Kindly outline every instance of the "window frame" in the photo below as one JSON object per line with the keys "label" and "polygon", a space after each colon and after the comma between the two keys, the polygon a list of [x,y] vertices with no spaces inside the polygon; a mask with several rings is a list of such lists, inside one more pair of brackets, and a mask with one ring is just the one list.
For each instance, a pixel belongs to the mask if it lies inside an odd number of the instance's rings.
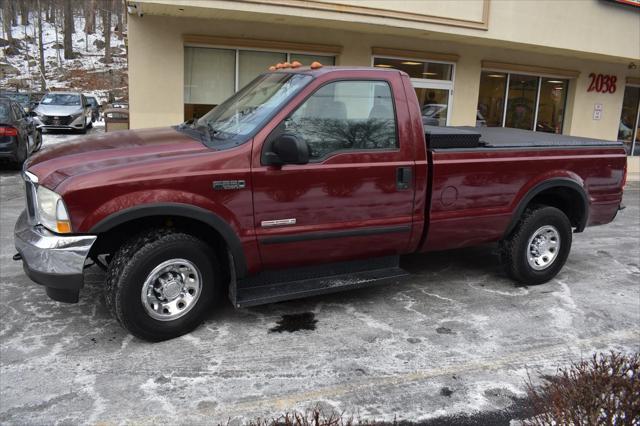
{"label": "window frame", "polygon": [[[337,55],[335,54],[329,54],[325,52],[318,52],[299,50],[288,50],[284,51],[279,49],[242,47],[223,45],[217,45],[197,43],[183,43],[183,50],[188,47],[195,48],[204,48],[234,51],[234,87],[233,92],[236,93],[242,88],[237,86],[239,86],[239,63],[240,51],[252,51],[285,54],[286,61],[290,63],[291,55],[299,54],[304,55],[333,57],[335,66]],[[183,77],[183,88],[184,86],[184,75]]]}
{"label": "window frame", "polygon": [[[484,72],[492,72],[506,74],[506,80],[501,124],[499,127],[506,128],[506,118],[509,102],[508,95],[512,75],[522,75],[536,77],[537,79],[537,90],[535,102],[535,107],[533,125],[533,129],[528,131],[537,131],[537,123],[540,104],[540,95],[542,84],[542,80],[545,78],[564,80],[567,82],[567,92],[564,98],[563,107],[562,130],[560,134],[564,134],[564,130],[566,114],[566,108],[568,100],[571,82],[574,78],[565,76],[542,73],[538,73],[525,71],[515,71],[489,67],[481,69],[481,74]],[[478,99],[479,101],[480,91],[478,91]]]}
{"label": "window frame", "polygon": [[[634,123],[634,128],[632,134],[631,146],[629,156],[639,156],[634,154],[636,146],[636,139],[638,136],[638,128],[640,125],[640,100],[639,100],[636,112],[636,117]],[[631,87],[640,88],[640,84],[626,83],[624,87],[626,91],[626,87]],[[623,104],[624,102],[624,93],[623,95]],[[619,118],[618,123],[618,127],[619,125],[620,120]]]}
{"label": "window frame", "polygon": [[423,62],[450,65],[452,66],[451,73],[451,80],[444,80],[420,78],[415,78],[409,77],[413,87],[416,88],[442,90],[448,90],[448,95],[447,114],[445,126],[449,126],[454,102],[454,92],[456,72],[456,62],[441,60],[435,60],[426,58],[412,57],[405,57],[389,55],[381,55],[375,54],[371,56],[371,66],[374,67],[375,61],[377,59],[388,59],[410,61],[419,61]]}
{"label": "window frame", "polygon": [[336,83],[343,82],[381,82],[386,84],[389,88],[391,95],[391,102],[393,107],[394,123],[394,129],[396,144],[395,148],[357,149],[342,149],[330,152],[323,156],[316,159],[309,158],[309,164],[314,163],[322,163],[333,156],[345,153],[396,153],[401,151],[399,134],[397,109],[395,99],[395,94],[393,90],[393,86],[389,80],[375,78],[375,79],[356,77],[346,77],[328,81],[317,86],[313,91],[303,98],[295,108],[275,126],[273,131],[268,135],[263,144],[261,155],[261,164],[264,155],[271,146],[273,142],[279,135],[284,133],[283,124],[292,116],[314,95],[325,86]]}

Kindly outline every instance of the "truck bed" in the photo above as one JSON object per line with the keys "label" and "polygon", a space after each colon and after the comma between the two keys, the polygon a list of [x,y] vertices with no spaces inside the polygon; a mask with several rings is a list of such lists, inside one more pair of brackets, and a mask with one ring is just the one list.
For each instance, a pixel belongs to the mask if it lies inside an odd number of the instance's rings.
{"label": "truck bed", "polygon": [[509,128],[495,127],[472,127],[466,126],[448,127],[424,126],[426,141],[430,150],[449,149],[494,148],[520,148],[555,147],[623,147],[622,142],[563,135]]}
{"label": "truck bed", "polygon": [[617,211],[622,197],[622,185],[626,156],[622,143],[505,128],[441,127],[424,127],[431,176],[427,212],[428,234],[421,250],[439,250],[463,247],[496,241],[502,238],[520,202],[529,191],[544,182],[563,180],[578,182],[588,194],[589,204],[588,226],[611,222]]}

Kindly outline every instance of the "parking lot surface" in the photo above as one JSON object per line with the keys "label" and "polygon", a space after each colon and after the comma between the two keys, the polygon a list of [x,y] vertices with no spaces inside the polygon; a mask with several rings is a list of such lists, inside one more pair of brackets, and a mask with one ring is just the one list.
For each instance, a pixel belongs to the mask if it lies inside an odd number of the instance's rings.
{"label": "parking lot surface", "polygon": [[549,373],[596,352],[614,350],[629,352],[640,351],[640,185],[629,183],[625,193],[626,208],[611,225],[591,228],[575,236],[572,252],[563,271],[552,282],[534,287],[517,287],[502,274],[494,246],[404,257],[402,264],[412,274],[408,280],[392,285],[238,310],[226,305],[211,314],[196,331],[175,340],[152,344],[131,337],[112,319],[103,304],[102,273],[94,267],[87,270],[87,282],[78,304],[60,304],[47,298],[43,289],[25,276],[20,262],[13,261],[13,225],[24,206],[23,185],[17,172],[4,169],[0,172],[0,424],[194,424],[241,423],[256,417],[274,417],[288,411],[319,407],[367,420],[422,420],[463,413],[490,412],[507,408],[523,395],[527,374]]}

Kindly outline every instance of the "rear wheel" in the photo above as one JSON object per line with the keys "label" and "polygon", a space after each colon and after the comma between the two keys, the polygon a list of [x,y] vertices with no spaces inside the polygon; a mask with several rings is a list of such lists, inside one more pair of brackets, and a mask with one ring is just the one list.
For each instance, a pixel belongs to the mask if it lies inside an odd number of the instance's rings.
{"label": "rear wheel", "polygon": [[560,210],[554,207],[542,206],[534,206],[526,211],[513,233],[502,242],[502,258],[507,274],[513,279],[523,284],[531,285],[542,284],[554,278],[564,265],[569,254],[572,242],[572,230],[570,222],[566,215]]}
{"label": "rear wheel", "polygon": [[145,340],[158,341],[174,338],[189,332],[201,323],[216,294],[216,287],[220,276],[218,265],[214,252],[205,242],[191,235],[164,229],[147,232],[127,242],[117,251],[109,265],[106,282],[106,303],[120,324],[135,336]]}

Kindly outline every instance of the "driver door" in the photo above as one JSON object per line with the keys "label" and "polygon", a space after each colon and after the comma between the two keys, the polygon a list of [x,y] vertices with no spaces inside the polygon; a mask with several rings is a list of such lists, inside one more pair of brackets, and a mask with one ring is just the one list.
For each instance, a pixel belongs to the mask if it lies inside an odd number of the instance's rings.
{"label": "driver door", "polygon": [[[310,162],[303,165],[264,166],[259,161],[260,155],[253,155],[254,219],[261,258],[265,269],[271,269],[397,254],[406,250],[411,233],[414,196],[414,162],[411,147],[406,145],[408,128],[397,124],[396,114],[407,114],[406,105],[400,97],[395,98],[394,93],[403,94],[401,83],[384,80],[351,79],[329,82],[320,86],[267,137],[267,141],[283,133],[291,134],[307,143],[310,150]],[[263,146],[254,142],[254,149]]]}

